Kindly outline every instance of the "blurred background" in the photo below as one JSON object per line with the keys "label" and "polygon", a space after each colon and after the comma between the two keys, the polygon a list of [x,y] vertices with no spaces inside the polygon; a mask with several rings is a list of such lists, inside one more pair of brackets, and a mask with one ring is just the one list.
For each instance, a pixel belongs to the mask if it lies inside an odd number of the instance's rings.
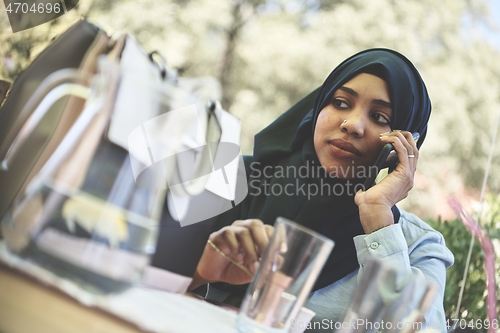
{"label": "blurred background", "polygon": [[[166,57],[168,63],[186,77],[217,77],[223,88],[222,106],[243,121],[242,154],[252,154],[253,136],[296,102],[321,84],[328,75],[341,61],[357,52],[368,48],[383,47],[397,50],[413,61],[425,81],[432,100],[433,108],[428,134],[422,149],[414,189],[399,207],[420,216],[444,234],[449,248],[455,253],[456,263],[448,272],[445,308],[450,318],[455,312],[471,236],[456,217],[447,202],[450,195],[457,197],[478,220],[492,238],[497,256],[497,284],[500,280],[500,146],[497,139],[487,185],[484,203],[480,204],[480,194],[496,122],[500,109],[500,1],[494,0],[229,0],[81,0],[76,8],[56,20],[22,32],[12,33],[5,10],[0,10],[0,79],[12,81],[51,40],[81,17],[86,17],[109,32],[125,32],[135,37],[147,52],[157,50]],[[483,256],[477,243],[472,253],[462,305],[458,312],[460,318],[481,319],[486,318]]]}

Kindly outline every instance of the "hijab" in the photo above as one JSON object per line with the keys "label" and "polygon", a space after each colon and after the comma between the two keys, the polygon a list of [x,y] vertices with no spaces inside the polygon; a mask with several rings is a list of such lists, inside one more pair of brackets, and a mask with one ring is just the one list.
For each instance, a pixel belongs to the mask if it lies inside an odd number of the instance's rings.
{"label": "hijab", "polygon": [[[345,180],[328,176],[321,167],[314,148],[313,137],[317,118],[321,110],[330,103],[334,92],[342,85],[360,73],[370,73],[383,78],[387,83],[393,111],[391,122],[391,128],[421,133],[417,146],[420,147],[425,138],[431,109],[431,105],[424,83],[417,70],[409,60],[398,52],[386,49],[370,49],[358,53],[347,59],[331,72],[321,87],[312,92],[297,103],[266,128],[256,135],[253,158],[246,158],[249,193],[238,209],[240,219],[257,218],[268,224],[274,224],[277,217],[282,216],[318,232],[332,239],[335,245],[313,289],[316,290],[327,286],[349,274],[359,267],[353,237],[364,234],[359,218],[358,208],[354,201],[355,186],[362,183],[364,179]],[[395,205],[392,209],[395,224],[399,219],[399,211]]]}
{"label": "hijab", "polygon": [[420,148],[425,138],[427,131],[427,125],[431,110],[431,103],[424,82],[414,65],[403,55],[390,49],[377,48],[363,51],[356,54],[345,60],[331,72],[321,87],[315,90],[298,102],[262,131],[255,136],[254,160],[264,160],[289,154],[294,148],[296,149],[307,136],[313,133],[319,113],[330,101],[331,96],[340,86],[359,74],[364,72],[381,74],[388,85],[389,93],[393,107],[393,116],[391,120],[391,128],[414,132],[421,134],[416,146]]}

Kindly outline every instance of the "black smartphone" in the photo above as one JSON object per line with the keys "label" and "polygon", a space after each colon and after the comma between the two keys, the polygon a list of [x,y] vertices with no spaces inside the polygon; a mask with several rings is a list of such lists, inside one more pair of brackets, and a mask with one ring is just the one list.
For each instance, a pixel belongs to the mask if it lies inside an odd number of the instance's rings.
{"label": "black smartphone", "polygon": [[[365,191],[375,185],[375,181],[379,175],[380,171],[387,168],[389,173],[393,171],[397,167],[398,161],[397,154],[392,144],[388,143],[382,149],[374,165],[376,169],[370,168],[368,177],[365,182],[363,187]],[[415,142],[417,142],[420,136],[418,132],[413,132],[412,136]]]}

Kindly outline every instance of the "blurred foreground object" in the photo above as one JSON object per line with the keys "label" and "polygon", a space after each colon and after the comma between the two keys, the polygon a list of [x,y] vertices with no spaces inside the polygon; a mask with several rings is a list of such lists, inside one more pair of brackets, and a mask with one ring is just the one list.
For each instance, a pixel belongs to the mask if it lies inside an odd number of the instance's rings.
{"label": "blurred foreground object", "polygon": [[[4,206],[2,232],[9,250],[65,277],[77,281],[93,292],[104,293],[121,291],[140,281],[143,272],[156,248],[160,218],[164,209],[166,190],[174,188],[193,197],[201,193],[208,187],[219,154],[228,151],[221,142],[224,111],[214,103],[210,104],[178,85],[177,74],[166,68],[165,62],[154,60],[153,54],[146,55],[132,37],[123,35],[111,40],[103,31],[81,20],[53,44],[60,47],[62,60],[51,67],[44,64],[53,47],[42,53],[15,83],[0,114],[18,126],[6,132],[10,140],[3,141],[1,181],[11,185],[12,189],[1,201]],[[64,69],[64,59],[73,55],[63,53],[69,46],[63,37],[89,29],[100,36],[97,43],[105,48],[91,48],[92,60],[85,70]],[[222,158],[220,168],[234,160],[236,168],[230,169],[236,181],[239,151],[237,136],[233,141],[232,158]],[[182,258],[182,248],[161,255]],[[79,104],[58,104],[67,96]],[[191,240],[189,232],[182,240],[186,247]],[[19,94],[30,98],[23,106]],[[229,200],[234,200],[234,194],[227,193]],[[196,265],[199,257],[189,259]],[[209,88],[203,95],[212,94]],[[24,161],[30,165],[23,169]],[[204,91],[198,84],[197,91]],[[209,238],[205,232],[200,236]]]}
{"label": "blurred foreground object", "polygon": [[[407,277],[403,287],[398,285],[398,273],[396,269],[378,260],[373,259],[366,264],[357,289],[347,310],[341,328],[335,332],[344,333],[358,333],[379,331],[389,333],[403,332],[412,333],[427,327],[423,327],[425,315],[429,309],[437,292],[437,286],[427,281],[420,275],[411,275]],[[435,323],[425,323],[430,326]]]}

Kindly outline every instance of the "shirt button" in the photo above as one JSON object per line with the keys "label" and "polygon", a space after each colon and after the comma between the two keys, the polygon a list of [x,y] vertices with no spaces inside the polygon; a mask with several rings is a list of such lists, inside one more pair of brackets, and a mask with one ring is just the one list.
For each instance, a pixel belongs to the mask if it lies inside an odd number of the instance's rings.
{"label": "shirt button", "polygon": [[374,250],[378,248],[379,247],[379,243],[375,242],[373,242],[370,244],[370,248]]}

